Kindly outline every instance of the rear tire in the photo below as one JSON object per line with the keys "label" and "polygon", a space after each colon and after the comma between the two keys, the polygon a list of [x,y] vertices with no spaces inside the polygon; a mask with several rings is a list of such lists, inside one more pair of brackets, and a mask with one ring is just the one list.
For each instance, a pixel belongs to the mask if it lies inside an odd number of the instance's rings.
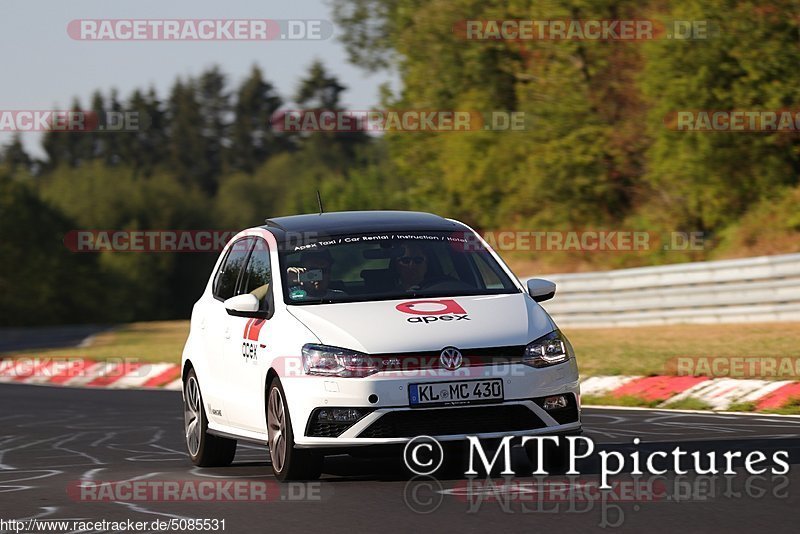
{"label": "rear tire", "polygon": [[297,480],[317,480],[321,474],[323,461],[323,456],[312,451],[295,448],[293,429],[286,401],[286,397],[279,378],[275,377],[271,382],[267,390],[267,421],[269,452],[274,475],[281,482]]}
{"label": "rear tire", "polygon": [[185,435],[188,452],[193,463],[201,467],[222,467],[230,465],[234,458],[238,441],[208,434],[208,422],[204,410],[204,406],[198,380],[195,371],[191,368],[184,383],[184,409]]}

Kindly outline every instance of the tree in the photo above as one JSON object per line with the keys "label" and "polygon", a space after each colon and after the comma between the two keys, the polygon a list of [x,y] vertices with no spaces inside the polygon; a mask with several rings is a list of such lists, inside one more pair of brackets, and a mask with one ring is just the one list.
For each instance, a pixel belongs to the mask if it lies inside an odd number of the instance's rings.
{"label": "tree", "polygon": [[147,176],[151,175],[158,166],[166,164],[167,157],[166,148],[168,143],[165,116],[155,91],[151,88],[147,95],[136,89],[131,96],[127,107],[129,112],[135,118],[137,126],[133,132],[127,133],[128,139],[123,148],[122,160],[128,165]]}
{"label": "tree", "polygon": [[251,173],[271,156],[287,148],[283,140],[277,137],[271,127],[271,120],[274,114],[282,105],[282,101],[272,84],[264,80],[261,70],[257,66],[253,66],[250,75],[238,89],[234,110],[235,116],[231,131],[231,144],[229,154],[229,164],[232,169]]}
{"label": "tree", "polygon": [[321,61],[315,60],[311,65],[305,78],[301,80],[294,100],[305,110],[320,110],[333,111],[340,110],[340,94],[347,89],[339,81],[337,77],[328,73]]}
{"label": "tree", "polygon": [[95,257],[85,254],[74,254],[67,249],[63,241],[65,234],[75,228],[75,223],[51,206],[41,200],[29,186],[13,179],[0,171],[0,325],[7,326],[35,325],[100,321],[106,322],[120,318],[109,305],[108,289],[112,282],[101,274]]}
{"label": "tree", "polygon": [[403,22],[400,6],[407,3],[400,0],[334,0],[333,5],[334,18],[341,27],[348,28],[341,37],[351,62],[370,70],[376,70],[388,67],[394,63],[396,50],[393,39],[398,33],[398,26]]}
{"label": "tree", "polygon": [[230,146],[229,131],[232,112],[230,102],[230,95],[226,90],[226,77],[216,65],[201,74],[195,85],[197,103],[199,107],[200,121],[197,126],[204,140],[205,158],[209,167],[209,172],[213,186],[209,192],[213,193],[220,175],[223,171],[224,153]]}
{"label": "tree", "polygon": [[177,80],[172,89],[169,101],[167,114],[168,120],[168,137],[169,167],[176,175],[181,182],[188,185],[195,184],[200,186],[203,191],[211,196],[216,190],[216,178],[211,164],[206,158],[208,152],[206,140],[201,127],[203,120],[201,116],[199,103],[196,98],[195,85],[192,80],[183,81]]}
{"label": "tree", "polygon": [[643,89],[652,104],[649,123],[654,142],[647,154],[648,164],[647,180],[657,192],[649,208],[670,221],[675,227],[716,233],[736,221],[759,200],[769,198],[800,182],[800,139],[795,135],[780,133],[698,132],[675,131],[665,127],[665,117],[678,111],[780,110],[794,107],[800,99],[800,72],[796,66],[799,50],[800,18],[786,15],[797,12],[796,3],[789,0],[770,0],[742,2],[727,1],[714,3],[687,0],[671,7],[666,18],[682,20],[707,20],[723,30],[706,40],[677,40],[649,45],[645,49],[647,60],[642,79]]}
{"label": "tree", "polygon": [[12,175],[17,170],[27,171],[31,170],[32,160],[25,150],[19,134],[15,133],[12,137],[11,142],[4,147],[0,159],[4,163]]}
{"label": "tree", "polygon": [[[457,30],[459,20],[637,19],[640,4],[630,1],[501,1],[455,0],[431,3],[412,0],[361,0],[348,7],[338,2],[339,24],[345,24],[344,40],[359,63],[370,68],[390,56],[404,83],[401,93],[385,99],[384,106],[401,110],[467,111],[490,120],[494,113],[523,113],[526,119],[524,131],[485,131],[477,120],[469,132],[419,133],[394,132],[385,135],[396,169],[408,179],[411,201],[417,208],[437,210],[486,228],[508,223],[557,227],[607,224],[623,220],[632,207],[636,184],[644,170],[640,153],[648,141],[638,128],[643,105],[635,84],[630,83],[640,68],[639,43],[589,43],[578,41],[468,41]],[[375,28],[387,31],[382,36]]]}
{"label": "tree", "polygon": [[[368,136],[362,130],[341,132],[315,132],[301,136],[302,150],[310,157],[338,172],[343,172],[354,163],[360,146],[368,141]],[[347,88],[341,84],[336,76],[330,73],[318,59],[311,64],[307,75],[300,81],[295,100],[300,106],[302,112],[316,114],[323,111],[342,112],[340,96]]]}
{"label": "tree", "polygon": [[104,153],[104,160],[107,166],[113,166],[121,164],[124,160],[124,156],[130,150],[128,146],[131,139],[131,133],[124,131],[115,131],[107,129],[107,119],[108,113],[112,113],[116,117],[120,117],[125,112],[116,89],[112,89],[111,93],[109,97],[106,112],[103,116],[103,131],[97,132],[96,136],[101,136],[105,148]]}
{"label": "tree", "polygon": [[[82,161],[86,160],[87,152],[85,148],[86,132],[81,130],[76,131],[52,129],[45,132],[42,143],[44,149],[48,157],[48,168],[54,168],[62,163],[74,167],[80,165]],[[73,101],[70,111],[74,113],[83,113],[84,110],[76,97]],[[90,124],[87,120],[83,124]],[[54,107],[58,110],[58,105]]]}
{"label": "tree", "polygon": [[[210,203],[197,186],[183,184],[168,172],[158,171],[145,177],[124,165],[108,166],[99,160],[78,168],[61,167],[42,178],[40,188],[41,199],[71,220],[71,229],[81,230],[118,231],[150,230],[159,231],[208,229],[210,225]],[[211,255],[196,253],[152,252],[114,251],[86,252],[78,255],[96,257],[102,274],[114,282],[104,290],[118,306],[114,311],[118,320],[153,319],[180,316],[188,311],[210,269]]]}

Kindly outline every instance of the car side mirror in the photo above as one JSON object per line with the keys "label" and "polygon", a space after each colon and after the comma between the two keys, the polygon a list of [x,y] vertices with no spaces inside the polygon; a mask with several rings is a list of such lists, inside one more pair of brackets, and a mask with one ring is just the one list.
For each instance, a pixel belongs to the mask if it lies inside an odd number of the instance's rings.
{"label": "car side mirror", "polygon": [[229,315],[240,317],[257,318],[266,318],[267,312],[263,310],[259,310],[260,304],[258,298],[254,295],[247,293],[232,297],[224,301],[224,306]]}
{"label": "car side mirror", "polygon": [[534,278],[527,281],[527,285],[528,291],[532,298],[537,302],[545,301],[553,298],[556,291],[556,284],[551,281],[543,279]]}

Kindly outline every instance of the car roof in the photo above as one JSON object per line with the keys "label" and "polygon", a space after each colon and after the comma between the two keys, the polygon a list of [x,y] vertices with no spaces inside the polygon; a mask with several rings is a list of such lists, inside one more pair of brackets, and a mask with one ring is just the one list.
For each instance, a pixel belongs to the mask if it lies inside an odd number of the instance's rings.
{"label": "car roof", "polygon": [[306,233],[320,235],[341,235],[353,233],[428,231],[469,231],[468,227],[460,223],[427,212],[375,210],[376,211],[347,211],[287,216],[268,219],[262,228],[267,229],[276,235],[276,239],[281,240],[289,234],[293,236]]}

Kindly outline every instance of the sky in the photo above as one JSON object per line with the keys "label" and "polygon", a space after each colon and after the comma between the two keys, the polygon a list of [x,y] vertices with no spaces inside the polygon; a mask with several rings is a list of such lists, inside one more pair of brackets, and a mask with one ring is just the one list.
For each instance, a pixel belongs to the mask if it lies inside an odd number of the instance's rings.
{"label": "sky", "polygon": [[[69,22],[76,19],[315,19],[332,21],[331,7],[328,0],[262,1],[160,0],[4,0],[0,5],[0,73],[0,110],[27,110],[68,109],[75,96],[87,107],[92,93],[99,89],[106,95],[113,87],[126,99],[134,89],[154,87],[161,98],[165,98],[176,77],[196,76],[206,68],[217,64],[228,77],[230,86],[235,86],[245,78],[255,63],[260,67],[266,79],[275,85],[282,96],[288,101],[313,60],[318,59],[349,88],[342,96],[345,108],[363,110],[378,105],[380,84],[388,82],[396,89],[399,83],[395,75],[387,72],[369,73],[348,63],[344,47],[337,37],[342,30],[334,26],[332,37],[324,40],[191,42],[185,41],[84,41],[71,39],[67,32]],[[22,134],[23,143],[29,152],[40,157],[44,154],[39,145],[41,134],[28,132]],[[9,143],[12,133],[0,131],[0,144]]]}

